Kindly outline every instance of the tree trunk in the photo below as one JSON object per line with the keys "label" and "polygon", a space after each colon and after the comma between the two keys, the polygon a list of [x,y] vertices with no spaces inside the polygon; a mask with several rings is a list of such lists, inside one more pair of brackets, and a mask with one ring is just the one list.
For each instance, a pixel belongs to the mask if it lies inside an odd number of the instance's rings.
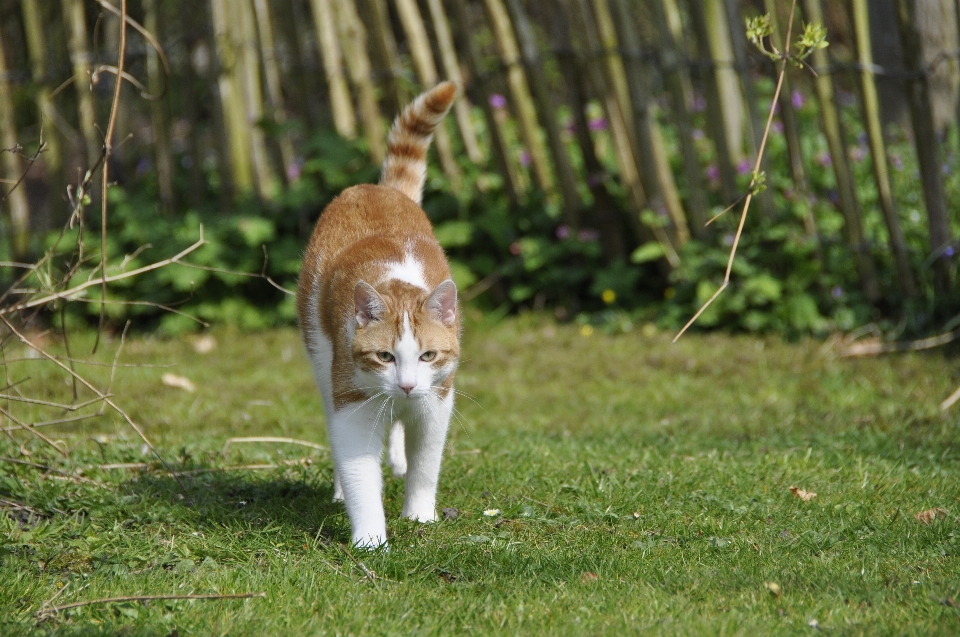
{"label": "tree trunk", "polygon": [[[438,83],[438,74],[425,27],[415,0],[395,0],[401,23],[406,34],[411,55],[416,72],[425,89],[431,88]],[[460,183],[462,175],[456,160],[450,136],[444,122],[435,130],[434,143],[444,172],[456,188]]]}
{"label": "tree trunk", "polygon": [[254,0],[254,7],[259,38],[267,97],[270,110],[270,117],[279,129],[277,138],[285,179],[289,181],[295,181],[297,173],[293,143],[289,131],[283,129],[288,119],[281,86],[279,65],[277,59],[277,50],[274,38],[275,32],[269,6],[268,0]]}
{"label": "tree trunk", "polygon": [[335,129],[339,135],[347,139],[354,139],[357,133],[355,116],[348,86],[343,70],[343,58],[336,32],[336,24],[331,0],[311,0],[315,28],[329,92],[331,112]]}
{"label": "tree trunk", "polygon": [[917,27],[917,14],[915,4],[909,0],[898,0],[897,3],[901,42],[906,70],[913,75],[908,84],[908,98],[913,126],[916,149],[928,220],[931,255],[933,261],[934,285],[937,295],[942,297],[950,292],[951,287],[949,261],[945,252],[950,243],[949,219],[941,176],[940,152],[937,141],[927,75],[922,71],[923,66],[920,36]]}
{"label": "tree trunk", "polygon": [[340,39],[345,56],[346,65],[351,81],[356,91],[360,121],[373,160],[378,164],[382,163],[386,154],[386,134],[376,98],[376,92],[372,76],[370,60],[367,53],[367,33],[356,10],[353,0],[346,0],[335,3]]}
{"label": "tree trunk", "polygon": [[0,150],[0,161],[2,161],[2,178],[7,181],[0,190],[0,203],[6,203],[10,220],[11,231],[10,242],[11,253],[15,260],[28,261],[30,248],[30,214],[27,198],[22,184],[15,186],[23,174],[23,166],[17,146],[18,142],[13,98],[10,86],[11,79],[5,59],[3,33],[0,28]]}
{"label": "tree trunk", "polygon": [[503,64],[506,66],[507,80],[514,111],[520,125],[520,130],[538,186],[550,197],[555,191],[555,184],[548,164],[547,153],[540,141],[536,109],[522,66],[517,43],[512,30],[508,14],[501,0],[483,0],[486,11]]}
{"label": "tree trunk", "polygon": [[[463,87],[463,79],[448,21],[441,0],[427,0],[446,79],[454,82],[459,86]],[[472,122],[470,114],[471,107],[469,100],[463,95],[455,101],[453,109],[467,156],[474,164],[481,164],[484,159],[479,146],[475,129]]]}
{"label": "tree trunk", "polygon": [[[171,215],[175,206],[175,196],[173,182],[172,152],[170,139],[167,109],[169,102],[169,93],[150,102],[151,127],[157,175],[158,191],[161,210],[165,215]],[[173,78],[164,78],[158,54],[150,45],[146,46],[148,86],[151,93],[158,96]],[[158,41],[162,41],[159,25],[157,0],[144,0],[144,28],[153,35]]]}
{"label": "tree trunk", "polygon": [[874,175],[877,186],[880,205],[887,226],[891,251],[893,252],[901,290],[905,297],[914,298],[917,293],[903,231],[899,219],[890,181],[877,92],[874,79],[870,37],[867,0],[853,0],[851,9],[856,36],[857,57],[862,69],[860,73],[864,122],[867,130]]}
{"label": "tree trunk", "polygon": [[99,159],[103,145],[96,127],[96,114],[90,82],[90,53],[88,45],[86,20],[83,0],[62,0],[65,27],[68,32],[68,45],[73,71],[74,82],[78,103],[79,127],[85,143],[84,153],[86,162],[85,168],[92,167]]}
{"label": "tree trunk", "polygon": [[[866,243],[861,220],[861,212],[856,197],[840,120],[834,100],[833,78],[825,72],[829,65],[829,60],[825,49],[817,49],[809,59],[814,67],[822,71],[814,81],[820,108],[821,122],[826,139],[837,184],[841,211],[844,217],[848,244],[853,254],[864,295],[871,304],[879,300],[880,294],[875,271]],[[805,0],[805,12],[808,19],[811,23],[823,22],[823,18],[820,0]]]}
{"label": "tree trunk", "polygon": [[582,203],[576,188],[579,179],[574,170],[562,138],[553,103],[550,96],[542,64],[539,58],[533,33],[527,17],[518,0],[505,0],[516,34],[537,112],[538,118],[544,128],[559,183],[559,189],[563,199],[564,221],[573,227],[577,227],[579,223],[578,215]]}
{"label": "tree trunk", "polygon": [[943,138],[949,126],[956,124],[958,97],[960,93],[960,62],[957,58],[958,43],[957,6],[956,0],[925,0],[914,2],[914,25],[919,37],[922,63],[928,74],[927,83],[934,129],[938,137]]}

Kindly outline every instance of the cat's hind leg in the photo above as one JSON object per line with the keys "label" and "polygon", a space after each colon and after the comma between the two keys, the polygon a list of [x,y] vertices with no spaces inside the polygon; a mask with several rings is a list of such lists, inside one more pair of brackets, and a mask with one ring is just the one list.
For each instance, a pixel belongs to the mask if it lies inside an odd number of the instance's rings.
{"label": "cat's hind leg", "polygon": [[404,420],[406,456],[408,465],[405,480],[405,494],[402,516],[422,522],[436,521],[436,493],[444,445],[453,407],[453,391],[449,390],[445,398],[440,398],[432,395],[424,397],[420,407],[412,417]]}

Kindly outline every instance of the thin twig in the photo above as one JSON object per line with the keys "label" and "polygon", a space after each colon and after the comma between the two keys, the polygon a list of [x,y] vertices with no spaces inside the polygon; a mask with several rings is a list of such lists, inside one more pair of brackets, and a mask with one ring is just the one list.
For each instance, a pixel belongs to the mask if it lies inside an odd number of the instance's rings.
{"label": "thin twig", "polygon": [[46,609],[42,609],[36,613],[36,618],[42,618],[68,609],[97,604],[118,603],[136,601],[181,600],[212,600],[258,598],[266,598],[266,592],[256,592],[254,593],[226,594],[195,594],[173,595],[139,595],[94,599],[57,606]]}
{"label": "thin twig", "polygon": [[855,342],[843,348],[840,352],[840,356],[845,358],[875,355],[894,352],[917,351],[938,347],[960,338],[960,328],[931,337],[909,341],[903,341],[883,343],[878,340],[870,340],[859,342]]}
{"label": "thin twig", "polygon": [[104,138],[104,159],[102,167],[101,204],[101,252],[100,259],[101,281],[101,300],[99,322],[97,334],[93,349],[94,354],[99,344],[106,317],[107,281],[107,254],[109,163],[113,148],[112,141],[118,114],[126,54],[127,0],[120,0],[120,29],[118,49],[118,58],[113,98],[106,131]]}
{"label": "thin twig", "polygon": [[772,125],[773,119],[786,72],[789,56],[789,50],[796,5],[796,0],[792,0],[782,63],[774,95],[771,101],[766,124],[761,142],[753,168],[753,174],[744,203],[739,223],[729,255],[723,283],[707,301],[683,327],[672,340],[674,344],[728,286],[739,242],[741,238],[760,168],[765,148]]}
{"label": "thin twig", "polygon": [[282,437],[265,436],[263,437],[239,437],[227,439],[222,449],[222,455],[226,457],[229,446],[234,443],[247,443],[262,442],[285,443],[301,445],[322,451],[325,451],[325,447],[316,443],[297,439]]}

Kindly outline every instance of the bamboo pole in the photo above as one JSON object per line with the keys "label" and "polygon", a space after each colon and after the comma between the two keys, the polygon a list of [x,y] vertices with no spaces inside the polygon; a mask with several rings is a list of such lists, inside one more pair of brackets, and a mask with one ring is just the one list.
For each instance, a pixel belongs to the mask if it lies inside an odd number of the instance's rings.
{"label": "bamboo pole", "polygon": [[84,153],[87,167],[91,167],[96,163],[101,153],[102,143],[95,126],[96,115],[90,81],[91,59],[87,37],[87,28],[83,0],[62,0],[65,26],[68,33],[67,41],[73,72],[74,84],[78,102],[79,127],[85,143]]}
{"label": "bamboo pole", "polygon": [[295,155],[292,138],[289,131],[284,129],[287,119],[287,115],[281,87],[279,65],[277,59],[277,49],[274,36],[275,34],[274,23],[267,0],[254,0],[254,9],[256,17],[256,25],[259,36],[260,47],[267,98],[270,110],[270,117],[281,130],[277,133],[277,138],[285,179],[295,182]]}
{"label": "bamboo pole", "polygon": [[[831,76],[825,72],[829,65],[827,54],[824,49],[817,49],[811,56],[813,67],[825,70],[816,77],[815,86],[820,108],[823,131],[826,139],[837,184],[841,211],[844,217],[847,240],[856,264],[862,289],[868,301],[874,303],[879,300],[880,294],[874,266],[867,247],[861,221],[861,212],[856,197],[838,112],[834,102],[834,90]],[[823,22],[823,17],[820,0],[805,0],[805,12],[809,21],[814,23]]]}
{"label": "bamboo pole", "polygon": [[63,158],[60,136],[55,132],[61,119],[55,108],[51,98],[50,82],[48,76],[48,65],[45,30],[50,18],[45,12],[49,5],[45,3],[42,10],[37,0],[23,0],[22,4],[23,24],[31,66],[31,77],[37,87],[36,100],[44,120],[44,140],[46,146],[43,158],[51,176],[59,172],[62,166]]}
{"label": "bamboo pole", "polygon": [[[415,70],[424,88],[431,88],[438,83],[438,74],[423,19],[415,0],[395,0],[395,6],[398,12],[402,26],[405,32]],[[443,171],[456,187],[461,182],[462,174],[456,161],[451,139],[445,122],[435,130],[434,141]]]}
{"label": "bamboo pole", "polygon": [[688,200],[687,210],[692,235],[701,240],[706,239],[711,233],[707,225],[709,205],[702,183],[702,177],[698,154],[693,139],[693,127],[690,109],[691,97],[690,82],[686,67],[682,64],[674,31],[670,24],[669,11],[675,12],[677,20],[679,16],[675,0],[654,0],[652,4],[654,9],[657,28],[660,35],[658,44],[662,55],[664,81],[670,96],[673,119],[675,123],[683,160],[683,167],[687,184]]}
{"label": "bamboo pole", "polygon": [[336,24],[331,0],[311,0],[311,5],[318,44],[322,59],[330,97],[330,105],[335,129],[340,136],[350,140],[357,136],[357,126],[349,90],[343,68],[343,56],[339,44],[336,31]]}
{"label": "bamboo pole", "polygon": [[23,165],[19,153],[13,96],[10,85],[13,77],[9,74],[5,56],[3,30],[0,28],[0,150],[0,160],[2,167],[2,176],[6,182],[0,192],[0,203],[6,203],[11,227],[10,247],[13,259],[26,261],[30,251],[30,212],[25,191],[20,182],[23,174]]}
{"label": "bamboo pole", "polygon": [[396,42],[391,28],[385,0],[361,0],[364,19],[370,35],[371,49],[377,77],[382,78],[382,94],[388,113],[399,113],[409,98],[399,81],[403,74]]}
{"label": "bamboo pole", "polygon": [[[626,226],[621,209],[608,188],[609,175],[597,155],[597,149],[591,137],[586,113],[589,99],[586,67],[576,53],[573,35],[570,30],[572,20],[567,2],[560,2],[558,11],[549,13],[549,26],[553,48],[557,53],[558,64],[570,94],[574,133],[583,161],[587,187],[592,197],[589,214],[589,222],[599,233],[604,256],[609,264],[624,260],[628,256],[624,230]],[[580,222],[585,222],[585,217],[581,216]]]}
{"label": "bamboo pole", "polygon": [[250,130],[250,151],[253,163],[256,193],[263,198],[271,198],[276,179],[267,149],[265,133],[260,125],[264,115],[263,91],[260,68],[260,51],[257,36],[256,21],[251,0],[233,1],[234,10],[233,14],[237,20],[236,27],[240,35],[240,43],[238,71],[241,75],[240,82],[243,92],[243,104],[245,108],[245,124]]}
{"label": "bamboo pole", "polygon": [[[175,206],[175,197],[173,185],[173,176],[172,153],[167,112],[168,104],[168,96],[164,95],[161,99],[150,101],[151,128],[161,211],[166,215],[172,214]],[[146,52],[148,84],[151,94],[159,97],[170,78],[165,78],[160,65],[159,54],[149,45]],[[157,0],[144,0],[144,28],[158,39],[162,40],[159,25]]]}
{"label": "bamboo pole", "polygon": [[[746,52],[747,41],[745,34],[745,23],[737,0],[724,0],[724,10],[729,27],[730,41],[734,62],[733,74],[738,78],[746,108],[747,139],[751,156],[755,156],[759,147],[764,124],[757,107],[757,98]],[[773,215],[772,189],[768,188],[757,194],[756,199],[762,213],[768,217]],[[765,156],[760,156],[761,170],[769,173],[769,159]]]}
{"label": "bamboo pole", "polygon": [[653,106],[649,97],[653,89],[649,70],[641,61],[641,47],[636,31],[636,25],[627,0],[615,0],[614,5],[617,11],[617,19],[613,19],[604,0],[598,0],[593,4],[601,10],[596,13],[604,18],[597,21],[611,31],[616,24],[616,31],[610,34],[612,42],[619,42],[625,52],[622,62],[626,71],[632,79],[628,84],[635,133],[642,160],[641,164],[649,174],[646,180],[650,184],[651,200],[665,207],[671,219],[675,243],[678,247],[689,240],[690,234],[686,216],[666,153],[665,145],[656,117],[651,111]]}
{"label": "bamboo pole", "polygon": [[533,32],[526,14],[518,0],[506,0],[506,6],[515,31],[535,104],[538,118],[546,134],[548,144],[559,184],[559,190],[563,199],[564,221],[574,227],[579,225],[579,212],[582,205],[577,188],[579,179],[574,170],[562,137],[554,106],[550,96],[542,63],[537,50]]}
{"label": "bamboo pole", "polygon": [[[793,88],[789,73],[784,73],[782,80],[782,88],[779,99],[780,115],[783,126],[792,181],[796,192],[795,198],[799,201],[803,211],[803,223],[804,231],[815,247],[816,262],[822,265],[824,261],[823,251],[811,206],[808,202],[809,187],[806,176],[796,114],[793,104]],[[784,36],[778,18],[776,0],[765,0],[765,9],[770,17],[773,28],[772,43],[781,51],[785,50]],[[771,62],[770,67],[776,76],[779,72],[777,65]]]}
{"label": "bamboo pole", "polygon": [[939,296],[948,294],[952,286],[949,264],[944,251],[950,246],[950,230],[948,213],[940,171],[940,153],[935,130],[927,77],[923,68],[920,38],[916,26],[916,7],[911,0],[897,0],[898,25],[906,70],[912,77],[907,83],[908,99],[914,132],[914,138],[927,215],[935,293]]}
{"label": "bamboo pole", "polygon": [[343,0],[334,4],[337,20],[338,30],[347,70],[356,93],[360,122],[374,163],[381,164],[386,155],[386,132],[377,101],[372,75],[370,59],[367,53],[367,33],[360,19],[353,0]]}
{"label": "bamboo pole", "polygon": [[237,194],[248,191],[255,186],[252,160],[250,154],[250,130],[246,119],[243,101],[243,90],[237,81],[236,67],[240,64],[238,45],[235,32],[232,28],[231,9],[227,0],[211,0],[211,16],[217,54],[217,83],[220,105],[223,112],[223,132],[226,143],[225,152],[222,156],[226,164],[222,172],[229,176],[227,189]]}
{"label": "bamboo pole", "polygon": [[[427,0],[428,7],[436,36],[441,61],[446,79],[454,82],[459,86],[463,86],[463,78],[457,56],[448,20],[442,4],[442,0]],[[471,104],[464,96],[455,101],[453,108],[455,117],[468,158],[475,164],[481,164],[485,159],[481,153],[475,129],[470,116]]]}
{"label": "bamboo pole", "polygon": [[519,202],[519,178],[514,164],[511,160],[501,125],[488,98],[493,93],[488,82],[489,77],[482,67],[479,50],[472,36],[473,32],[469,26],[469,18],[465,6],[466,0],[452,0],[451,4],[454,18],[453,24],[457,30],[456,36],[459,40],[472,81],[464,87],[474,102],[480,106],[484,115],[490,143],[491,152],[503,181],[503,186],[511,206],[516,206]]}
{"label": "bamboo pole", "polygon": [[[595,92],[602,97],[622,183],[627,191],[632,210],[626,218],[634,236],[635,245],[642,245],[655,237],[663,248],[669,264],[673,267],[679,266],[679,259],[674,246],[664,229],[655,225],[649,228],[641,222],[640,214],[649,207],[647,194],[641,179],[631,133],[625,113],[621,108],[621,96],[617,88],[616,65],[602,64],[603,72],[589,74],[590,79],[596,86]],[[579,12],[576,17],[581,25],[587,52],[603,51],[598,28],[587,0],[574,0]]]}
{"label": "bamboo pole", "polygon": [[888,229],[890,246],[894,256],[901,291],[907,299],[916,297],[917,293],[903,230],[900,223],[890,182],[885,145],[882,128],[879,103],[873,71],[873,64],[867,0],[852,0],[851,8],[856,38],[857,57],[861,67],[860,75],[864,121],[867,131],[875,180],[877,185],[880,205]]}
{"label": "bamboo pole", "polygon": [[737,184],[736,165],[734,146],[737,142],[736,132],[728,130],[726,114],[732,109],[724,106],[724,98],[729,97],[739,103],[739,95],[725,96],[721,91],[721,85],[727,86],[729,82],[722,81],[718,64],[710,45],[711,40],[709,27],[705,14],[706,3],[712,0],[688,0],[688,13],[694,28],[699,56],[704,65],[703,70],[707,106],[705,115],[711,138],[715,146],[723,199],[731,204],[740,197]]}
{"label": "bamboo pole", "polygon": [[547,158],[547,153],[540,140],[536,109],[521,62],[518,46],[514,37],[509,17],[502,0],[483,0],[486,11],[502,61],[506,68],[506,79],[523,141],[529,155],[535,178],[539,187],[550,197],[555,191],[555,184]]}

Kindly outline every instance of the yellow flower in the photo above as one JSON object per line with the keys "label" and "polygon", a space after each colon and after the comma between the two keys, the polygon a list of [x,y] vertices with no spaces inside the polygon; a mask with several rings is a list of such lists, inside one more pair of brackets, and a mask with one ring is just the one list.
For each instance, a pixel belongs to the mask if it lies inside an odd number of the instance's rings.
{"label": "yellow flower", "polygon": [[581,335],[585,337],[589,337],[594,333],[594,329],[591,325],[587,324],[581,326],[580,331]]}
{"label": "yellow flower", "polygon": [[607,289],[602,292],[601,297],[604,303],[609,304],[613,303],[616,299],[616,293],[611,289]]}

